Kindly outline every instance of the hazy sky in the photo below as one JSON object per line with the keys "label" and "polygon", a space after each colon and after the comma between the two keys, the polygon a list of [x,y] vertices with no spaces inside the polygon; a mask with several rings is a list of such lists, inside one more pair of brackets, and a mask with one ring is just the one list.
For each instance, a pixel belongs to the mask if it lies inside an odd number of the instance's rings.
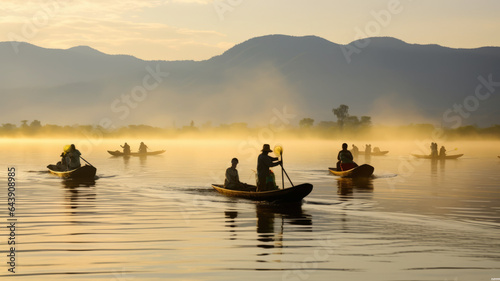
{"label": "hazy sky", "polygon": [[68,48],[79,45],[87,45],[109,54],[130,54],[143,59],[180,60],[184,59],[203,60],[219,54],[231,47],[253,37],[271,34],[302,35],[317,35],[333,42],[345,44],[361,37],[382,36],[392,36],[410,43],[431,44],[462,48],[471,48],[483,46],[500,46],[500,0],[346,0],[342,1],[330,0],[151,0],[36,0],[29,1],[0,0],[0,41],[24,41],[47,48]]}

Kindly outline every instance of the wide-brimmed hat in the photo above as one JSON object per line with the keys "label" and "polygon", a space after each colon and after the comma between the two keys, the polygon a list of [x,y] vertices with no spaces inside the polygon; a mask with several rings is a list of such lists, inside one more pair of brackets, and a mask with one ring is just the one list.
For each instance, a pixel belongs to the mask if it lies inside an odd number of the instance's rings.
{"label": "wide-brimmed hat", "polygon": [[270,145],[268,144],[264,144],[263,147],[264,148],[260,151],[265,152],[272,152],[274,151],[270,149]]}

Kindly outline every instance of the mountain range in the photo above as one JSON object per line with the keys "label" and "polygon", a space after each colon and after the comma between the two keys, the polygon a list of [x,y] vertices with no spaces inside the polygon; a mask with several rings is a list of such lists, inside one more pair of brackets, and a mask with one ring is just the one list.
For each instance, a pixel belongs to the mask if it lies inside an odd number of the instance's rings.
{"label": "mountain range", "polygon": [[320,121],[336,121],[331,109],[342,104],[349,105],[351,115],[368,115],[375,124],[392,124],[429,123],[450,127],[474,124],[481,126],[497,124],[500,117],[500,47],[485,47],[473,49],[457,49],[434,45],[409,44],[391,37],[375,37],[352,42],[346,45],[337,44],[316,36],[297,37],[282,35],[269,35],[250,39],[235,46],[221,54],[204,61],[146,61],[127,55],[108,55],[86,46],[79,46],[68,49],[49,49],[18,42],[0,42],[0,82],[2,123],[17,123],[24,119],[39,119],[42,123],[71,124],[110,124],[114,125],[147,124],[164,127],[187,125],[193,120],[197,126],[209,121],[214,124],[240,122],[265,125],[285,115],[290,118],[281,122],[297,124],[300,119],[308,117]]}

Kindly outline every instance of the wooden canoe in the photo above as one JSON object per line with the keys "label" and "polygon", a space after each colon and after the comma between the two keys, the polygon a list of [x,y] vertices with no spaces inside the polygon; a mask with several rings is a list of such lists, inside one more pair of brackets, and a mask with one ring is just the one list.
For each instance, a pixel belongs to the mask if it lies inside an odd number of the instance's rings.
{"label": "wooden canoe", "polygon": [[289,188],[270,191],[256,192],[256,186],[249,185],[248,190],[233,190],[224,188],[223,185],[213,184],[212,183],[212,187],[220,193],[227,196],[248,199],[256,201],[279,202],[286,203],[299,202],[311,192],[313,188],[313,185],[306,183]]}
{"label": "wooden canoe", "polygon": [[373,166],[366,164],[364,164],[349,170],[345,171],[339,171],[335,168],[329,168],[329,170],[332,174],[345,178],[365,178],[369,177],[373,174],[374,170]]}
{"label": "wooden canoe", "polygon": [[417,158],[426,159],[438,159],[436,160],[445,159],[456,159],[464,155],[464,154],[449,155],[441,156],[434,156],[434,157],[430,155],[423,155],[413,154],[411,155]]}
{"label": "wooden canoe", "polygon": [[[381,156],[385,155],[390,151],[385,151],[373,152],[373,151],[368,155],[373,156]],[[359,151],[358,154],[361,155],[366,155],[366,152],[364,151]]]}
{"label": "wooden canoe", "polygon": [[60,171],[56,165],[48,165],[47,168],[48,168],[50,173],[58,176],[62,178],[83,179],[94,179],[94,178],[96,174],[96,168],[92,166],[86,165],[73,170],[65,171]]}
{"label": "wooden canoe", "polygon": [[154,155],[158,155],[164,153],[166,150],[153,151],[144,153],[134,152],[129,153],[131,154],[126,154],[121,151],[115,150],[117,151],[109,151],[108,149],[108,153],[114,156],[143,156]]}

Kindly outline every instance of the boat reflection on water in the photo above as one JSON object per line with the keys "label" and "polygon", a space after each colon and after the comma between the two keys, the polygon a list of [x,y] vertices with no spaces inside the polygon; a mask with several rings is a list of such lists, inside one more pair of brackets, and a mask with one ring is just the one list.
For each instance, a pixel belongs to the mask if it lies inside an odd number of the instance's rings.
{"label": "boat reflection on water", "polygon": [[231,233],[229,240],[236,240],[236,234],[237,236],[235,229],[237,225],[236,223],[236,219],[238,215],[238,212],[229,210],[230,211],[225,211],[225,219],[226,217],[225,224],[226,222],[225,226],[230,228],[229,232]]}
{"label": "boat reflection on water", "polygon": [[446,160],[447,159],[431,159],[431,175],[435,176],[436,175],[437,175],[438,169],[438,165],[439,163],[439,168],[442,174],[443,173],[445,172]]}
{"label": "boat reflection on water", "polygon": [[[293,227],[292,232],[302,231],[303,232],[312,232],[312,216],[302,211],[302,207],[300,203],[275,205],[262,202],[264,203],[256,203],[256,217],[257,247],[265,249],[279,248],[283,248],[283,237],[288,227]],[[229,228],[230,236],[229,240],[236,240],[238,230],[237,229],[238,224],[237,223],[238,212],[233,209],[225,211],[225,226]],[[246,218],[241,220],[245,222]]]}
{"label": "boat reflection on water", "polygon": [[346,197],[352,195],[356,192],[357,193],[373,193],[374,186],[372,178],[338,178],[337,181],[338,188],[337,192],[338,194]]}
{"label": "boat reflection on water", "polygon": [[[63,179],[62,183],[66,192],[65,197],[68,203],[67,206],[71,209],[84,208],[89,207],[93,207],[96,199],[96,193],[94,189],[95,184],[95,180],[83,180],[67,179]],[[74,215],[80,213],[75,211],[70,213]],[[88,211],[84,213],[88,215]]]}

